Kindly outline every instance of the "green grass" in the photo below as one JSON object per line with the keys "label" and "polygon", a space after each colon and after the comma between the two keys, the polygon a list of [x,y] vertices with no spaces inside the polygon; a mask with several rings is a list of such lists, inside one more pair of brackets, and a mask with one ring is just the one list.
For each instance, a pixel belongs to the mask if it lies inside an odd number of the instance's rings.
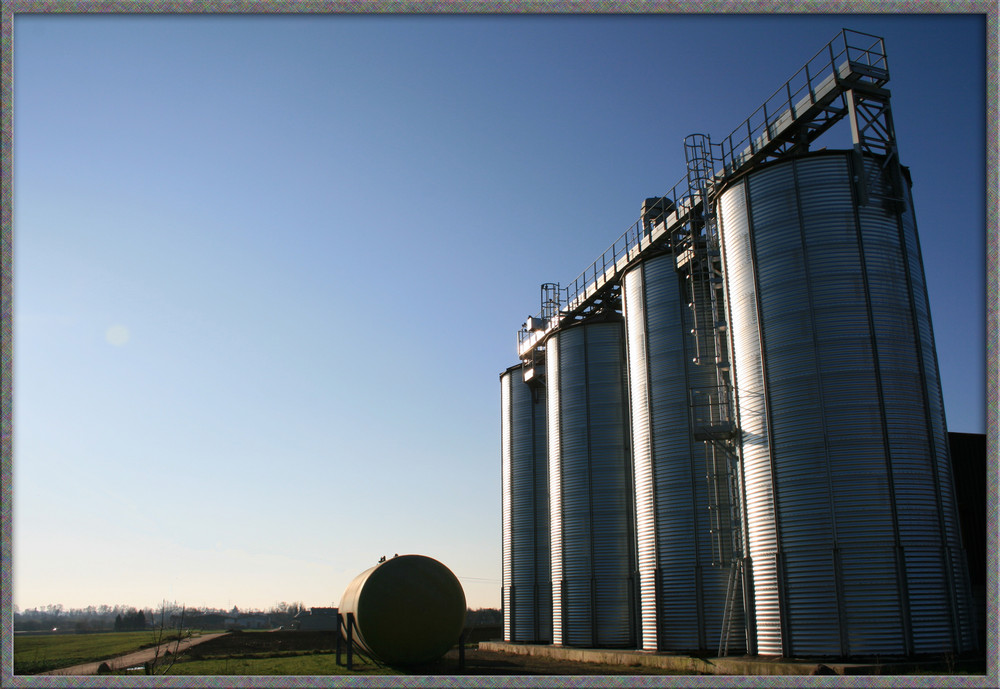
{"label": "green grass", "polygon": [[[398,674],[394,670],[355,662],[353,671],[348,671],[345,665],[336,665],[336,654],[330,653],[261,657],[220,658],[208,660],[179,661],[170,668],[167,674],[172,675],[238,675],[261,676],[304,675],[322,676],[339,675],[391,675]],[[346,654],[342,659],[346,664]]]}
{"label": "green grass", "polygon": [[135,651],[152,645],[154,640],[154,632],[150,631],[129,632],[95,633],[90,634],[14,635],[13,641],[14,651],[13,674],[35,674],[59,668],[104,660]]}

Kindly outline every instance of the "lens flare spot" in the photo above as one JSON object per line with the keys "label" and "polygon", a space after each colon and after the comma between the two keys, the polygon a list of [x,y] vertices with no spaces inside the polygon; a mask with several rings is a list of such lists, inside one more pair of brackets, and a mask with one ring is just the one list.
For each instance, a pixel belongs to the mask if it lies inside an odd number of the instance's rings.
{"label": "lens flare spot", "polygon": [[105,337],[108,343],[114,346],[123,346],[130,340],[130,333],[127,327],[123,325],[113,325],[107,329]]}

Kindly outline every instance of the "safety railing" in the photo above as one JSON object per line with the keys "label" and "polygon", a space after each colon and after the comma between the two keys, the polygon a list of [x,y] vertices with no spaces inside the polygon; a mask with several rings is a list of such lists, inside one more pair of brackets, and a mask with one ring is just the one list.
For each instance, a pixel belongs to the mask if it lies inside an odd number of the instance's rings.
{"label": "safety railing", "polygon": [[836,88],[839,79],[851,73],[859,80],[879,86],[888,81],[889,73],[883,39],[869,34],[844,29],[769,97],[763,104],[721,141],[723,167],[727,176],[733,174],[746,164],[807,109],[813,106]]}
{"label": "safety railing", "polygon": [[689,404],[691,411],[692,430],[695,436],[708,435],[723,439],[733,432],[731,403],[732,391],[728,385],[717,385],[717,386],[693,388],[689,389]]}
{"label": "safety railing", "polygon": [[[821,49],[740,125],[721,141],[708,144],[713,172],[709,184],[716,186],[738,172],[766,148],[773,148],[776,137],[807,111],[837,92],[840,80],[849,77],[878,87],[888,81],[889,73],[883,39],[870,34],[844,29]],[[620,236],[595,261],[572,280],[557,290],[555,299],[549,298],[547,307],[534,322],[545,324],[542,329],[525,326],[517,333],[518,353],[523,354],[559,324],[560,320],[583,306],[604,286],[614,281],[633,256],[650,244],[651,227],[641,218]],[[697,238],[682,236],[690,215],[702,200],[686,174],[662,197],[672,209],[666,212],[662,222],[668,230],[680,234],[669,239],[675,252]]]}
{"label": "safety railing", "polygon": [[[637,253],[651,243],[651,226],[641,218],[619,236],[595,261],[572,280],[562,285],[558,293],[558,314],[553,318],[549,308],[539,313],[538,322],[545,322],[549,331],[556,326],[563,315],[573,312],[593,297],[596,291],[608,283],[616,280],[619,273]],[[676,225],[671,220],[688,214],[699,201],[691,196],[687,177],[685,176],[670,188],[662,198],[667,211],[663,220],[666,227]],[[518,333],[518,352],[523,352],[525,345],[541,338],[543,333],[524,326]]]}

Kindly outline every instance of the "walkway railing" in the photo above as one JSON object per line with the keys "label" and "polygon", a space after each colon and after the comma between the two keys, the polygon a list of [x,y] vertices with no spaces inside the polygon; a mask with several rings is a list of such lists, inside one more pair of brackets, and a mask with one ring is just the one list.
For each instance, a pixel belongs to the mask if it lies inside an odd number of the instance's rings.
{"label": "walkway railing", "polygon": [[763,104],[721,141],[723,165],[727,176],[733,174],[792,124],[807,110],[835,89],[839,80],[853,73],[861,80],[880,87],[890,79],[883,39],[869,34],[844,29],[769,97]]}
{"label": "walkway railing", "polygon": [[[767,99],[761,106],[720,142],[711,144],[713,162],[722,164],[715,171],[713,185],[716,187],[754,162],[777,151],[789,141],[790,131],[806,122],[842,94],[845,82],[881,87],[890,79],[883,39],[869,34],[844,29]],[[661,222],[651,225],[640,219],[619,236],[593,263],[558,291],[557,315],[543,314],[531,319],[517,332],[518,352],[522,357],[565,319],[573,316],[611,284],[616,283],[619,275],[642,251],[671,233],[682,233],[701,201],[699,190],[693,189],[686,174],[661,197],[667,210]],[[669,237],[672,246],[680,246],[683,238]]]}
{"label": "walkway railing", "polygon": [[[600,290],[608,284],[616,281],[619,274],[630,261],[654,242],[663,239],[663,229],[656,233],[642,219],[633,224],[624,232],[590,265],[571,281],[560,287],[558,294],[558,314],[554,319],[541,312],[533,322],[544,324],[543,329],[530,329],[524,326],[518,333],[518,350],[520,355],[529,350],[549,331],[558,325],[559,321],[579,309]],[[663,217],[663,227],[676,226],[678,214],[684,215],[695,205],[690,197],[688,181],[686,175],[674,185],[663,198],[667,207],[676,206]]]}

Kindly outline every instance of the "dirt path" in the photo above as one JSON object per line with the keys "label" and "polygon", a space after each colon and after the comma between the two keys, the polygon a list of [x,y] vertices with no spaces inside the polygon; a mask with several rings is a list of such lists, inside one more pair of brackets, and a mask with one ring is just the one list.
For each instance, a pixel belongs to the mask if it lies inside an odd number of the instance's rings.
{"label": "dirt path", "polygon": [[[113,671],[119,671],[129,667],[138,666],[153,659],[157,652],[157,647],[152,647],[107,660],[89,663],[49,671],[39,674],[44,675],[96,675],[102,663],[107,663]],[[176,640],[159,645],[159,657],[163,658],[167,650],[172,654],[176,651],[180,652],[199,644],[225,635],[230,632],[223,632],[219,633],[205,634],[197,637],[182,640],[177,648]]]}

